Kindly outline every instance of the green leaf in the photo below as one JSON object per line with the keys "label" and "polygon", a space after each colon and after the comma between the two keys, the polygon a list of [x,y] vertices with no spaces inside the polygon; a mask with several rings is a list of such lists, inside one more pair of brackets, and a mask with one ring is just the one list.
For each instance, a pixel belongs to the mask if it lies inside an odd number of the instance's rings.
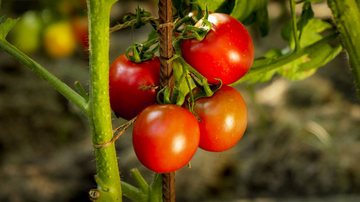
{"label": "green leaf", "polygon": [[1,16],[0,19],[0,39],[5,39],[5,38],[9,32],[14,26],[16,23],[18,19],[4,18],[6,17]]}
{"label": "green leaf", "polygon": [[252,1],[246,0],[235,0],[235,4],[233,10],[232,9],[231,15],[241,21],[243,21],[247,18],[254,12],[262,8],[264,8],[264,5],[267,4],[267,0],[250,0]]}
{"label": "green leaf", "polygon": [[255,60],[252,69],[241,79],[235,83],[235,85],[241,82],[255,83],[258,82],[265,82],[271,80],[277,73],[287,78],[292,80],[296,80],[303,79],[315,73],[317,69],[323,66],[332,60],[340,53],[342,49],[341,45],[332,46],[330,45],[336,37],[337,35],[334,33],[327,36],[321,38],[314,43],[310,44],[296,52],[291,53],[287,53],[286,48],[282,51],[276,49],[269,51],[265,54],[263,58],[259,58]]}
{"label": "green leaf", "polygon": [[[278,70],[276,68],[275,70],[265,71],[263,71],[259,73],[255,73],[251,71],[246,74],[241,80],[241,82],[255,83],[260,82],[265,82],[271,80],[273,76],[277,73]],[[271,49],[265,53],[263,58],[259,58],[254,61],[254,65],[252,66],[259,66],[268,65],[272,63],[275,60],[282,55],[281,50],[279,49]]]}
{"label": "green leaf", "polygon": [[303,47],[314,43],[322,38],[321,32],[322,32],[332,27],[331,24],[328,23],[319,19],[313,18],[311,19],[310,19],[302,31],[302,36],[300,39],[300,46]]}
{"label": "green leaf", "polygon": [[[306,24],[304,24],[304,28],[303,26],[301,31],[300,46],[304,47],[317,41],[322,38],[321,32],[322,32],[333,27],[332,26],[331,24],[319,19],[315,18],[312,18],[307,20]],[[291,41],[293,40],[293,36],[291,34],[291,25],[290,21],[282,28],[281,32],[282,38],[287,41]]]}
{"label": "green leaf", "polygon": [[300,36],[299,36],[301,39],[302,32],[304,27],[306,26],[310,19],[312,19],[314,17],[314,13],[311,6],[311,2],[307,1],[308,2],[305,2],[302,9],[302,13],[300,18],[298,22],[297,21],[297,26],[300,31]]}
{"label": "green leaf", "polygon": [[220,8],[220,7],[228,1],[224,0],[210,0],[212,1],[206,0],[197,0],[197,2],[202,9],[203,9],[204,11],[207,6],[208,10],[213,12]]}
{"label": "green leaf", "polygon": [[291,63],[285,65],[279,69],[279,73],[283,76],[291,80],[299,80],[304,79],[314,74],[317,70],[319,68],[323,66],[332,60],[341,52],[342,48],[340,45],[333,47],[328,44],[323,44],[322,46],[316,49],[312,49],[308,54],[296,60]]}

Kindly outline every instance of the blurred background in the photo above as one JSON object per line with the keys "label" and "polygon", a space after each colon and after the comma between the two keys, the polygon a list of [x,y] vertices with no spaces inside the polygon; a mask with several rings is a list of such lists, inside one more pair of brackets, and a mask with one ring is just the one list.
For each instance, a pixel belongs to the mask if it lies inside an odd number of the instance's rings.
{"label": "blurred background", "polygon": [[[249,109],[249,124],[245,135],[236,147],[226,152],[218,153],[209,153],[199,149],[191,163],[191,168],[184,168],[177,173],[176,183],[177,201],[192,202],[202,201],[207,202],[237,201],[242,202],[308,201],[317,202],[350,202],[360,201],[360,101],[356,96],[346,54],[342,53],[333,62],[322,68],[314,75],[302,81],[291,81],[278,77],[267,83],[253,85],[241,84],[237,86],[244,97]],[[45,82],[1,50],[0,52],[0,201],[10,202],[63,201],[88,201],[88,190],[96,186],[94,180],[95,164],[87,120],[81,115],[79,111]],[[8,37],[10,41],[72,87],[77,80],[87,89],[88,85],[88,70],[86,2],[70,0],[14,0],[1,2],[0,15],[21,19]],[[269,10],[271,21],[270,35],[264,38],[255,30],[250,29],[255,43],[257,56],[261,56],[269,48],[285,48],[287,44],[281,39],[280,30],[288,18],[285,1],[270,1]],[[130,168],[138,167],[149,179],[152,174],[137,161],[131,145],[131,129],[117,141],[119,164],[123,180],[133,182],[129,173]],[[111,34],[110,61],[122,54],[131,43],[143,41],[151,29],[150,25],[137,29],[125,29]],[[153,1],[118,1],[112,9],[111,24],[114,25],[119,22],[124,14],[135,11],[138,4],[156,15],[157,9]],[[315,13],[318,17],[331,19],[331,15],[325,3],[315,4]],[[113,117],[114,126],[118,126],[125,121]]]}

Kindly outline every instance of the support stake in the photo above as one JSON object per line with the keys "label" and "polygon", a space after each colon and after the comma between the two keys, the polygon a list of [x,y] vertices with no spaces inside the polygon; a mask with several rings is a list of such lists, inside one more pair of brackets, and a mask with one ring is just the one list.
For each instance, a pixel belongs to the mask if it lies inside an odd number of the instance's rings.
{"label": "support stake", "polygon": [[[172,86],[172,62],[168,60],[173,56],[172,35],[173,26],[172,21],[172,4],[171,0],[159,0],[158,9],[159,18],[160,26],[159,24],[160,44],[160,60],[161,64],[160,77],[160,83],[162,87],[167,86]],[[166,173],[162,174],[162,184],[163,202],[175,202],[175,171],[170,173]]]}

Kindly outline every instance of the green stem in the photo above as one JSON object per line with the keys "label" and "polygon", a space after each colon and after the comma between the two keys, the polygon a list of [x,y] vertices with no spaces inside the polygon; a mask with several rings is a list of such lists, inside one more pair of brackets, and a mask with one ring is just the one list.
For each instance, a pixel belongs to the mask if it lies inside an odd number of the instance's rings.
{"label": "green stem", "polygon": [[360,20],[359,22],[360,16],[360,1],[354,0],[328,0],[328,5],[332,11],[335,22],[340,33],[340,37],[342,41],[342,43],[348,54],[351,66],[352,73],[354,77],[357,90],[358,97],[360,97],[360,42],[359,44],[360,38]]}
{"label": "green stem", "polygon": [[65,97],[74,104],[80,108],[82,112],[87,113],[88,107],[86,99],[77,93],[71,88],[62,81],[55,76],[38,63],[22,52],[6,40],[0,39],[0,48],[12,56],[35,73],[40,77],[47,81],[51,86]]}
{"label": "green stem", "polygon": [[[272,59],[261,59],[255,60],[253,65],[252,67],[245,77],[243,77],[246,81],[246,77],[258,74],[265,72],[271,71],[283,66],[294,61],[295,60],[304,56],[309,53],[312,49],[317,49],[326,43],[328,43],[338,37],[338,33],[335,33],[328,36],[327,36],[313,44],[304,48],[300,49],[296,52],[293,52],[287,55],[282,56],[278,58]],[[244,81],[241,79],[231,84],[231,86],[234,86]]]}
{"label": "green stem", "polygon": [[295,43],[294,52],[298,51],[300,47],[300,44],[298,35],[297,31],[298,32],[297,26],[296,11],[295,12],[296,5],[295,0],[290,0],[291,17],[292,27],[292,31]]}
{"label": "green stem", "polygon": [[147,192],[144,192],[138,188],[137,188],[132,185],[122,181],[121,184],[123,191],[124,196],[132,200],[132,201],[139,202],[146,202],[148,197],[149,197]]}
{"label": "green stem", "polygon": [[[92,140],[94,145],[101,145],[111,141],[113,135],[112,130],[111,113],[109,99],[109,23],[111,6],[116,0],[88,0],[89,31],[90,53],[90,82],[89,105],[90,122],[92,129]],[[112,201],[122,201],[122,195],[121,184],[115,146],[113,143],[103,147],[95,147],[96,169],[97,173],[96,177],[97,181],[99,196],[96,200],[105,202]]]}
{"label": "green stem", "polygon": [[148,183],[146,181],[141,174],[139,170],[135,168],[135,169],[130,170],[133,177],[137,183],[139,187],[140,190],[144,192],[147,192],[149,187]]}

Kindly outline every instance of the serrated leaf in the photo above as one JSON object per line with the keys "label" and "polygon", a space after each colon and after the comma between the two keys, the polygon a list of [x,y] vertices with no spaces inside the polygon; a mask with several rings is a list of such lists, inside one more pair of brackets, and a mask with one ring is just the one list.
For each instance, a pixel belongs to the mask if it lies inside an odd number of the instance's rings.
{"label": "serrated leaf", "polygon": [[9,18],[1,17],[0,22],[0,39],[5,39],[5,38],[9,32],[14,26],[16,23],[18,19],[13,19]]}

